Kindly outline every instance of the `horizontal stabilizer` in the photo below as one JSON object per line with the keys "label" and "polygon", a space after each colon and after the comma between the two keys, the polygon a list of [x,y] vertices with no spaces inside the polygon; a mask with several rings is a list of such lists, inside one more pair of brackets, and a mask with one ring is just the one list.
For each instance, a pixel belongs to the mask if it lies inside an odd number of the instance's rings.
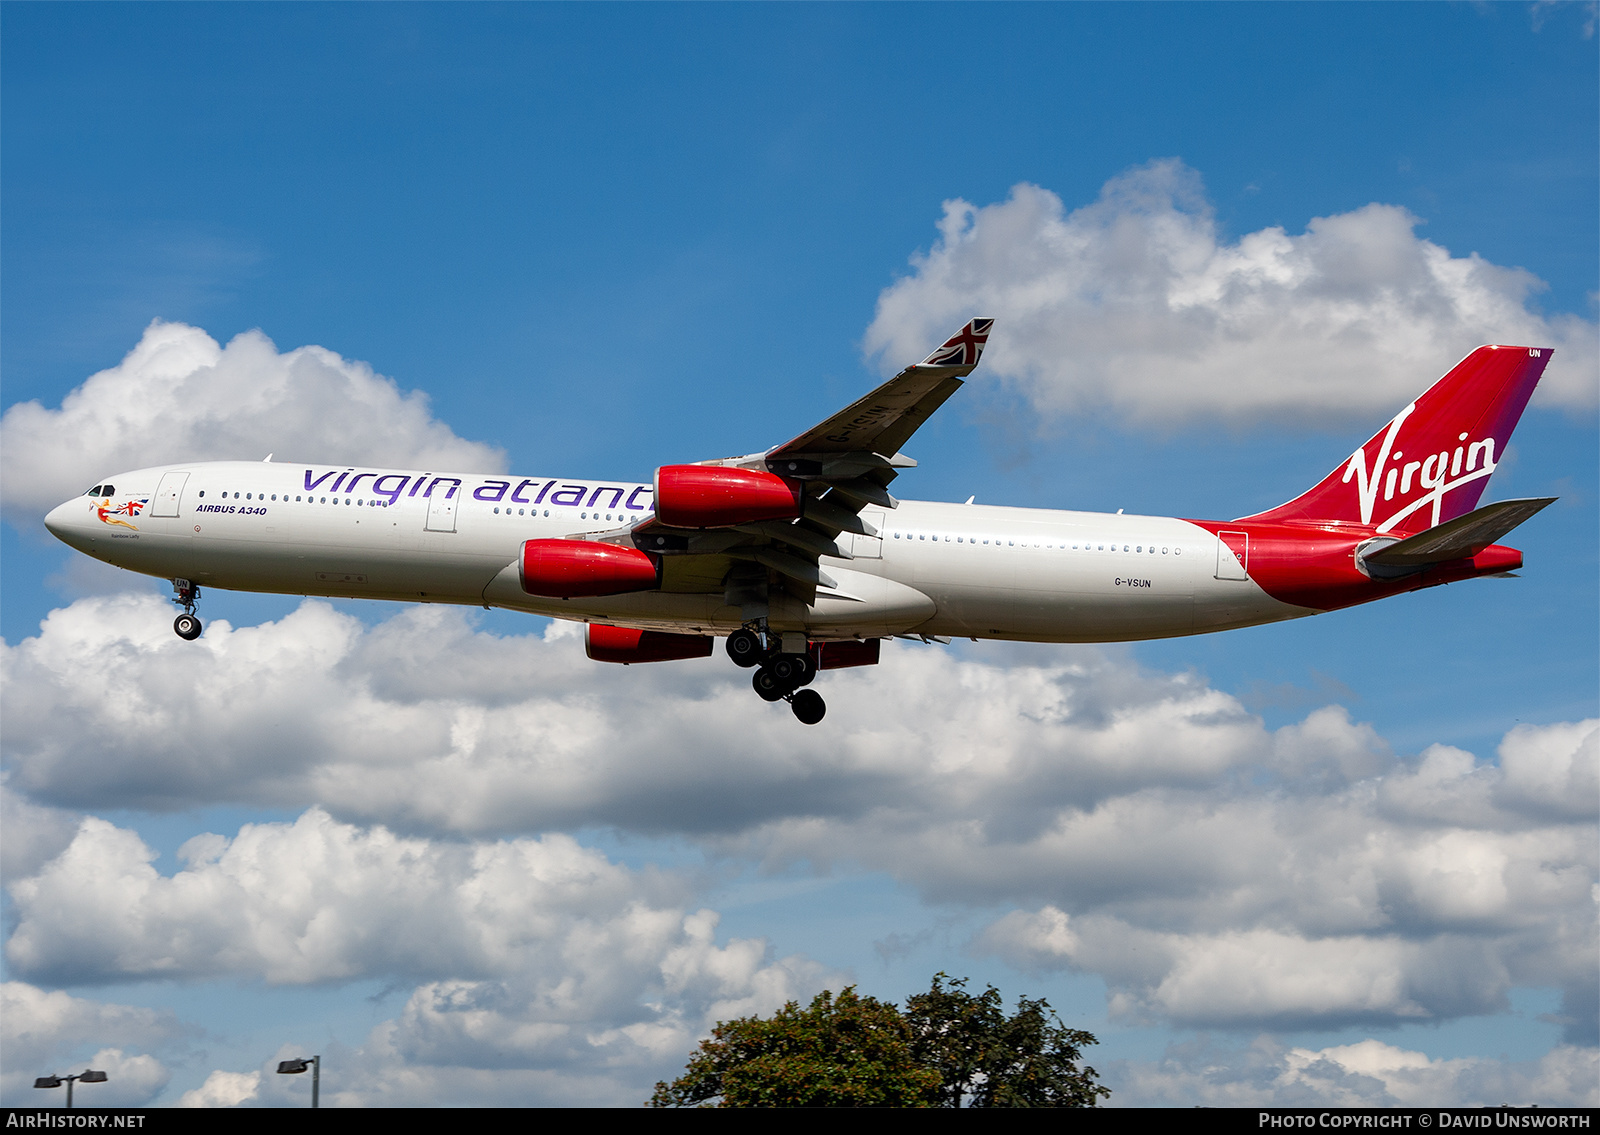
{"label": "horizontal stabilizer", "polygon": [[1475,556],[1558,498],[1515,499],[1492,503],[1362,557],[1366,563],[1394,567],[1419,567]]}

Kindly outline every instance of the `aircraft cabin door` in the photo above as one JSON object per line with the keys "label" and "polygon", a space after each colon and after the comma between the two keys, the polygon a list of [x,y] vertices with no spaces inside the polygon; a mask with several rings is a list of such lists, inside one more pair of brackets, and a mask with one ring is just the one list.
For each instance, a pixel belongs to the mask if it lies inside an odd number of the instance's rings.
{"label": "aircraft cabin door", "polygon": [[861,512],[860,517],[869,526],[878,532],[877,536],[870,537],[858,533],[853,535],[850,549],[854,557],[864,559],[881,559],[883,542],[882,535],[885,522],[884,512],[869,509]]}
{"label": "aircraft cabin door", "polygon": [[190,474],[186,472],[168,472],[163,475],[159,483],[150,515],[154,517],[178,517],[183,489]]}
{"label": "aircraft cabin door", "polygon": [[441,495],[428,498],[428,511],[425,527],[427,531],[442,532],[456,532],[456,523],[457,501],[453,495]]}
{"label": "aircraft cabin door", "polygon": [[1247,581],[1248,549],[1248,534],[1240,531],[1220,531],[1218,535],[1217,565],[1215,578],[1221,580]]}

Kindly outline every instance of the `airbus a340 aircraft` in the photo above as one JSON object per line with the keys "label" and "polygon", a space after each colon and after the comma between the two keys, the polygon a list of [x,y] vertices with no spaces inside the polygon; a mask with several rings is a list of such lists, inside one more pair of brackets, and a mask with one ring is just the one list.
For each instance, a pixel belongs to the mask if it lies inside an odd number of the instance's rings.
{"label": "airbus a340 aircraft", "polygon": [[1466,578],[1507,574],[1522,565],[1520,552],[1494,543],[1555,498],[1501,501],[1478,509],[1477,503],[1551,354],[1535,347],[1480,346],[1313,488],[1270,511],[1223,522],[896,500],[887,490],[900,471],[916,465],[900,448],[977,365],[994,320],[979,317],[933,352],[846,409],[783,445],[746,456],[660,467],[652,485],[266,462],[191,462],[114,474],[49,513],[48,530],[75,548],[123,568],[171,579],[182,609],[174,628],[186,640],[202,633],[194,613],[201,586],[282,593],[484,605],[585,622],[589,657],[622,664],[707,656],[717,635],[766,701],[788,700],[801,722],[821,721],[825,703],[809,685],[818,670],[876,664],[884,637],[1100,642],[1197,634],[1301,617]]}

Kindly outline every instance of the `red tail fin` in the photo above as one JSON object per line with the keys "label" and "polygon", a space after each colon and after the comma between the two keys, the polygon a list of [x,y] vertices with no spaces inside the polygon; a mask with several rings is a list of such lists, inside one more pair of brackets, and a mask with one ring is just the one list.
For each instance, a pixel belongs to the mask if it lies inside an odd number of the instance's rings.
{"label": "red tail fin", "polygon": [[1486,345],[1475,350],[1314,488],[1280,507],[1243,519],[1261,521],[1343,521],[1371,525],[1384,532],[1416,533],[1468,513],[1475,507],[1552,353],[1549,349]]}

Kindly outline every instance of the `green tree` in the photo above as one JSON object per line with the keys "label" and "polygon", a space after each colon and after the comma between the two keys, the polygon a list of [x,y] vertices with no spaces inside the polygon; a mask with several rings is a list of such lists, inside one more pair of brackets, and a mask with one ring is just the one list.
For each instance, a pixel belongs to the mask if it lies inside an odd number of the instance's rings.
{"label": "green tree", "polygon": [[1111,1092],[1097,1083],[1095,1070],[1080,1065],[1082,1048],[1097,1042],[1090,1033],[1065,1028],[1046,1001],[1020,998],[1016,1014],[1006,1016],[1000,992],[991,986],[979,996],[966,992],[966,982],[940,973],[927,993],[909,997],[904,1013],[892,1004],[857,995],[851,986],[836,996],[824,991],[805,1010],[792,1001],[770,1019],[750,1017],[719,1024],[675,1082],[658,1084],[650,1106],[795,1107],[799,1106],[988,1107],[1092,1107]]}
{"label": "green tree", "polygon": [[1095,1069],[1080,1065],[1083,1047],[1097,1043],[1092,1033],[1065,1028],[1046,1000],[1019,999],[1017,1013],[1007,1017],[1000,992],[992,985],[981,995],[967,993],[965,979],[951,979],[943,972],[934,977],[930,991],[908,998],[904,1014],[912,1028],[912,1049],[919,1065],[940,1074],[939,1107],[1093,1107],[1111,1091],[1097,1083]]}
{"label": "green tree", "polygon": [[858,996],[850,986],[836,997],[824,990],[805,1010],[792,1001],[770,1019],[750,1017],[719,1023],[676,1082],[657,1084],[651,1107],[715,1106],[734,1107],[935,1107],[940,1084],[937,1072],[919,1067],[912,1056],[910,1024],[893,1004]]}

